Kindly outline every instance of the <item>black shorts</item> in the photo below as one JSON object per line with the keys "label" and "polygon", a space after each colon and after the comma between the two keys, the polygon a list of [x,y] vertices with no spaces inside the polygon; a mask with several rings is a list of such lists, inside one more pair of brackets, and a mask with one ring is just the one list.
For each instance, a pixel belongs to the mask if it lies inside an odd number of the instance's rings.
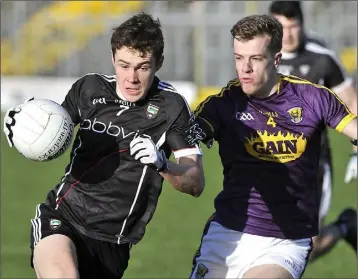
{"label": "black shorts", "polygon": [[33,268],[33,251],[35,246],[39,240],[53,234],[61,234],[70,238],[73,242],[76,248],[78,264],[78,270],[81,278],[109,278],[107,279],[121,278],[128,265],[129,257],[130,244],[118,244],[97,240],[86,236],[80,233],[59,214],[55,209],[48,205],[44,204],[41,204],[36,207],[36,214],[35,218],[31,220],[32,225],[31,234],[31,265]]}

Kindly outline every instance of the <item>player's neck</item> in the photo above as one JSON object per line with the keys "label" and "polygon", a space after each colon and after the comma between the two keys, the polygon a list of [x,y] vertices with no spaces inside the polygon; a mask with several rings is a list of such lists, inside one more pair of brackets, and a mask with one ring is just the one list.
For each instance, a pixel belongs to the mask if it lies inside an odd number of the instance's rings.
{"label": "player's neck", "polygon": [[120,98],[125,101],[128,101],[124,96],[119,87],[118,82],[116,85],[116,92],[119,97]]}
{"label": "player's neck", "polygon": [[276,73],[270,77],[268,81],[264,87],[258,92],[255,95],[256,98],[263,99],[268,97],[276,93],[278,89],[278,85],[280,81],[279,75],[277,75]]}

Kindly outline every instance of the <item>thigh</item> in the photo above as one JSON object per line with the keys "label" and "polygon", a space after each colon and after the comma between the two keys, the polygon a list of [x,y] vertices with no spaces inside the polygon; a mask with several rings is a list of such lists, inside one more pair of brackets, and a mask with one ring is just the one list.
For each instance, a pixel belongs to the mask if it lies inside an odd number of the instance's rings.
{"label": "thigh", "polygon": [[117,279],[122,278],[123,275],[128,266],[130,246],[129,244],[117,244],[98,240],[82,235],[81,235],[76,245],[78,249],[77,251],[78,259],[79,271],[81,278],[95,279],[96,278]]}
{"label": "thigh", "polygon": [[36,213],[35,218],[31,220],[32,225],[31,234],[31,266],[35,268],[36,273],[39,278],[59,277],[66,278],[74,278],[78,277],[77,266],[77,261],[76,250],[74,242],[74,234],[72,230],[59,214],[54,209],[47,205],[41,204],[36,207]]}
{"label": "thigh", "polygon": [[242,278],[249,279],[253,278],[262,279],[270,278],[273,279],[294,279],[294,278],[288,270],[279,265],[271,264],[264,264],[266,265],[261,265],[250,268],[244,275]]}
{"label": "thigh", "polygon": [[41,239],[35,247],[33,253],[33,266],[38,278],[79,278],[77,267],[77,263],[76,250],[75,246],[72,240],[66,236],[59,234],[54,234]]}
{"label": "thigh", "polygon": [[243,278],[269,278],[266,276],[270,275],[270,278],[301,278],[305,270],[312,247],[312,239],[301,239],[299,240],[277,240],[274,245],[263,250],[259,255],[246,269]]}

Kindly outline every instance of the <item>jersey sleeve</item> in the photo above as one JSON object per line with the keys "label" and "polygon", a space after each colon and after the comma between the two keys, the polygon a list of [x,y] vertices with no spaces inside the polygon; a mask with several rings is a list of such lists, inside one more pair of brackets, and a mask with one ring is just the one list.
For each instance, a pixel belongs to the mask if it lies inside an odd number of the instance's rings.
{"label": "jersey sleeve", "polygon": [[[174,93],[177,94],[175,103],[167,106],[169,116],[175,111],[175,115],[173,120],[169,120],[171,123],[169,128],[167,132],[166,140],[168,144],[176,159],[187,156],[192,155],[202,155],[202,149],[197,145],[193,146],[188,143],[186,136],[186,131],[189,125],[189,121],[191,114],[189,107],[184,99],[179,93]],[[175,108],[172,106],[175,105]]]}
{"label": "jersey sleeve", "polygon": [[353,120],[356,116],[350,112],[350,111],[343,101],[331,90],[322,86],[321,88],[313,88],[314,92],[313,108],[320,118],[324,123],[326,125],[336,130],[341,133],[348,123]]}
{"label": "jersey sleeve", "polygon": [[339,61],[333,55],[327,55],[327,58],[325,68],[327,72],[325,76],[324,85],[329,88],[335,92],[337,92],[343,88],[352,84],[352,80],[348,77],[343,67]]}
{"label": "jersey sleeve", "polygon": [[206,100],[201,103],[194,112],[195,116],[196,114],[197,120],[196,120],[200,125],[200,127],[209,138],[215,138],[216,140],[219,130],[220,124],[220,120],[218,112],[217,113],[218,108],[215,103],[217,97],[213,96],[209,96]]}
{"label": "jersey sleeve", "polygon": [[66,110],[70,115],[72,120],[76,126],[80,121],[80,92],[81,88],[80,84],[81,84],[80,80],[73,84],[71,88],[65,97],[65,98],[62,104],[61,104]]}

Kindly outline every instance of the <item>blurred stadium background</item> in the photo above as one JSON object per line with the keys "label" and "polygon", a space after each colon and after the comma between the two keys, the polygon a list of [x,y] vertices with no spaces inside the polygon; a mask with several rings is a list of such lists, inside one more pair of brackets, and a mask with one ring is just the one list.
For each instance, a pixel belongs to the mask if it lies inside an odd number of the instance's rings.
{"label": "blurred stadium background", "polygon": [[[3,111],[31,96],[48,98],[60,102],[73,82],[82,75],[92,72],[113,74],[110,58],[110,43],[111,29],[136,12],[145,11],[159,17],[163,26],[165,41],[165,63],[159,74],[160,78],[171,82],[186,98],[193,108],[208,95],[215,93],[235,75],[229,30],[238,19],[250,14],[267,12],[270,1],[1,1],[1,107]],[[125,278],[188,278],[191,268],[191,259],[199,243],[203,226],[213,210],[213,198],[221,190],[222,171],[215,144],[214,150],[205,150],[204,162],[207,182],[205,193],[197,200],[174,191],[169,185],[165,184],[156,214],[147,229],[147,233],[143,241],[132,250],[132,257]],[[1,149],[1,278],[36,278],[29,266],[29,241],[30,219],[33,215],[36,204],[43,201],[48,190],[54,186],[62,175],[68,160],[69,152],[54,162],[38,163],[27,161],[15,151],[8,148],[5,138],[1,136]],[[325,41],[337,53],[349,74],[356,79],[357,63],[357,1],[304,1],[305,28]],[[334,155],[335,174],[332,207],[327,221],[332,221],[342,209],[348,206],[357,207],[356,181],[346,185],[342,181],[351,146],[341,135],[331,133]],[[349,246],[342,242],[329,254],[308,267],[304,278],[357,278],[357,258]]]}

